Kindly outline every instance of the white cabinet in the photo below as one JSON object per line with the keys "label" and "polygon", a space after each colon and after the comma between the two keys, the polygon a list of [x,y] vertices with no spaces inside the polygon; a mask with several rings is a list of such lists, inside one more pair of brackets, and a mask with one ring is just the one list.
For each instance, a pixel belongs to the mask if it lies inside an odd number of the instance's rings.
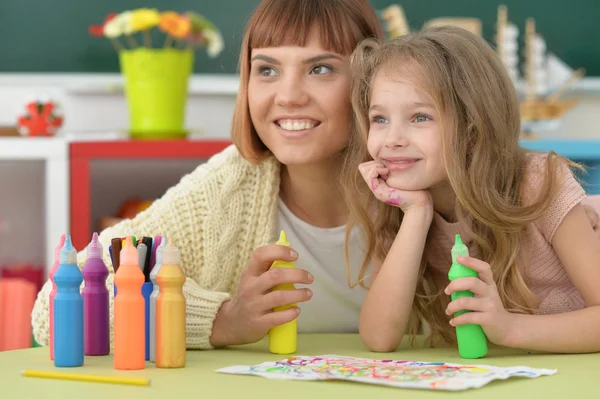
{"label": "white cabinet", "polygon": [[61,137],[43,138],[1,137],[0,142],[0,221],[2,228],[0,235],[0,262],[41,262],[45,267],[45,278],[53,260],[54,251],[61,234],[68,233],[69,227],[69,196],[68,143],[66,139]]}

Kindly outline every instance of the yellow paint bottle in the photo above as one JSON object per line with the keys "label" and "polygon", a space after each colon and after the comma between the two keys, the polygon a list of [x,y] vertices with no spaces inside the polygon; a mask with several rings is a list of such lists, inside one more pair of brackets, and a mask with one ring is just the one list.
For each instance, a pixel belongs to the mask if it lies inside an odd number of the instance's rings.
{"label": "yellow paint bottle", "polygon": [[[278,354],[290,354],[295,352],[297,348],[297,318],[287,323],[271,328],[269,332],[269,349],[271,353]],[[275,261],[270,268],[296,268],[293,262]],[[287,240],[285,232],[282,229],[278,242],[275,244],[289,247],[291,245]],[[295,286],[292,284],[283,284],[275,287],[272,291],[279,290],[294,290]],[[296,306],[296,303],[274,308],[274,311],[281,311]]]}
{"label": "yellow paint bottle", "polygon": [[159,289],[156,301],[156,337],[155,342],[156,368],[178,368],[185,367],[186,361],[186,300],[183,294],[183,286],[187,277],[181,267],[180,253],[177,247],[173,244],[173,240],[170,235],[168,245],[163,247],[162,264],[156,278]]}

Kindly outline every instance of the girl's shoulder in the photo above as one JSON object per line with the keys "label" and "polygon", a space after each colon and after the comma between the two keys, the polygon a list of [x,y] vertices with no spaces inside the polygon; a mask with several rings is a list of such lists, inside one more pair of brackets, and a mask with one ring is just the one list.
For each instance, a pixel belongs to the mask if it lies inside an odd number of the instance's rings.
{"label": "girl's shoulder", "polygon": [[[521,193],[523,202],[527,204],[537,201],[541,195],[546,194],[545,190],[552,189],[554,197],[564,192],[582,193],[584,191],[580,182],[574,174],[574,170],[580,166],[571,161],[554,153],[528,153],[522,166],[524,169]],[[551,187],[547,186],[552,183]]]}
{"label": "girl's shoulder", "polygon": [[551,241],[556,230],[568,212],[586,197],[585,191],[574,173],[574,169],[578,165],[553,153],[528,153],[524,165],[524,172],[521,192],[523,205],[532,205],[546,199],[547,209],[535,223],[537,228],[541,231],[547,240]]}

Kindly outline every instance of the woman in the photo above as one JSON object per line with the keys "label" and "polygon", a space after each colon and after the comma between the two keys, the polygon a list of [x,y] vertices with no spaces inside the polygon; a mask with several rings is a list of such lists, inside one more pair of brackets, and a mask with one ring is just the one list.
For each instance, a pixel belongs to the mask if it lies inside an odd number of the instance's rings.
{"label": "woman", "polygon": [[[174,240],[181,253],[182,266],[187,276],[184,292],[187,302],[187,348],[210,348],[258,341],[274,326],[293,320],[301,307],[305,315],[298,320],[299,332],[357,332],[359,311],[365,291],[360,287],[349,289],[347,282],[344,253],[344,227],[347,211],[336,183],[342,152],[348,141],[351,125],[349,56],[358,42],[367,37],[383,38],[383,32],[376,14],[367,0],[263,0],[248,23],[240,55],[240,85],[232,128],[233,146],[214,156],[171,188],[147,210],[102,232],[100,236],[106,264],[111,265],[107,250],[113,237],[166,235]],[[48,280],[37,297],[32,316],[35,340],[42,345],[48,344],[48,297],[52,287]],[[351,255],[357,271],[363,258],[359,237],[353,235]],[[297,270],[268,270],[273,260],[295,261]],[[273,245],[282,228],[294,249]],[[269,292],[274,286],[283,283],[297,284],[297,290]],[[298,306],[275,314],[271,308],[297,302]],[[78,265],[83,268],[87,251],[80,251]],[[111,268],[106,287],[113,291],[113,273]]]}

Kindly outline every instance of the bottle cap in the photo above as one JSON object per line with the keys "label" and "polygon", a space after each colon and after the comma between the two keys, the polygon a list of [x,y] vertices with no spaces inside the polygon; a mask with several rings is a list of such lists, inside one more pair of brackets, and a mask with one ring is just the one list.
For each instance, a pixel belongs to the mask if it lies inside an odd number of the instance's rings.
{"label": "bottle cap", "polygon": [[463,243],[459,234],[456,234],[455,239],[455,243],[451,250],[452,262],[454,263],[458,263],[456,260],[458,256],[469,256],[469,252],[468,249]]}
{"label": "bottle cap", "polygon": [[164,249],[167,244],[167,235],[158,236],[159,244],[155,252],[155,263],[150,273],[151,282],[155,283],[158,273],[163,262],[163,253]]}
{"label": "bottle cap", "polygon": [[160,237],[160,245],[159,243],[157,248],[156,246],[156,263],[162,263],[163,257],[163,255],[165,248],[169,242],[166,234]]}
{"label": "bottle cap", "polygon": [[98,235],[96,231],[95,233],[94,231],[92,239],[90,243],[87,248],[87,252],[88,258],[93,259],[100,259],[102,258],[102,254],[103,248],[101,244],[98,239]]}
{"label": "bottle cap", "polygon": [[163,235],[161,238],[159,245],[156,250],[156,258],[155,265],[159,265],[159,266],[163,263],[163,259],[164,249],[167,244],[167,236]]}
{"label": "bottle cap", "polygon": [[120,263],[121,267],[126,265],[128,266],[132,265],[138,268],[138,254],[136,249],[133,244],[131,236],[127,236],[125,240],[125,244],[121,250],[120,255]]}
{"label": "bottle cap", "polygon": [[61,250],[64,245],[66,237],[65,233],[64,235],[63,233],[60,238],[59,244],[56,246],[55,251],[55,261],[57,262],[59,261],[60,253]]}
{"label": "bottle cap", "polygon": [[75,249],[72,244],[70,235],[66,235],[64,245],[60,251],[59,260],[60,264],[72,264],[77,263],[77,253]]}
{"label": "bottle cap", "polygon": [[284,230],[281,230],[279,239],[276,244],[278,245],[287,246],[291,246],[291,244],[287,241],[286,234]]}
{"label": "bottle cap", "polygon": [[[177,247],[173,243],[172,236],[168,240],[168,244],[164,247],[162,255],[163,260],[162,264],[175,265],[180,265],[180,253]],[[161,244],[162,246],[162,241]]]}

